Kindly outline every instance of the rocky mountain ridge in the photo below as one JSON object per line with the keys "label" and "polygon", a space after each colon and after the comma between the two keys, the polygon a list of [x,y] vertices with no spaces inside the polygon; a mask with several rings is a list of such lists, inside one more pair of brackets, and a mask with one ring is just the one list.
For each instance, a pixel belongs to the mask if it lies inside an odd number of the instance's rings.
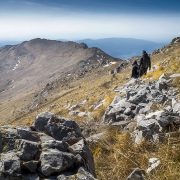
{"label": "rocky mountain ridge", "polygon": [[85,43],[65,42],[37,38],[17,45],[5,46],[0,49],[0,98],[1,102],[0,105],[2,120],[7,120],[5,117],[8,111],[11,114],[8,119],[13,118],[11,117],[17,118],[34,109],[38,106],[45,103],[50,91],[58,89],[68,89],[69,84],[83,78],[87,74],[91,74],[100,69],[102,71],[112,66],[112,63],[119,63],[123,62],[119,59],[111,57],[101,50],[97,48],[89,48]]}
{"label": "rocky mountain ridge", "polygon": [[[82,76],[87,72],[95,68],[109,64],[111,61],[115,61],[119,60],[108,55],[101,50],[97,48],[88,48],[86,44],[82,43],[79,44],[74,42],[64,42],[51,40],[41,39],[32,39],[34,40],[26,41],[17,45],[5,46],[0,49],[0,75],[1,79],[0,88],[1,95],[4,96],[14,92],[27,91],[27,88],[39,87],[39,85],[44,85],[57,79],[66,78],[68,77],[75,78]],[[25,84],[25,86],[22,85]]]}

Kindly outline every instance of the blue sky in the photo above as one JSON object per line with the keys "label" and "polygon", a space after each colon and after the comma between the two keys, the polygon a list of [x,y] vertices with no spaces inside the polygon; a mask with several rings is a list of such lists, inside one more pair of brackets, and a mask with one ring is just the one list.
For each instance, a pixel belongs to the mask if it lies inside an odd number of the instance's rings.
{"label": "blue sky", "polygon": [[180,0],[0,0],[0,40],[24,40],[39,37],[53,39],[69,39],[73,40],[77,39],[90,38],[123,37],[128,37],[152,40],[155,41],[166,41],[176,36],[180,35]]}

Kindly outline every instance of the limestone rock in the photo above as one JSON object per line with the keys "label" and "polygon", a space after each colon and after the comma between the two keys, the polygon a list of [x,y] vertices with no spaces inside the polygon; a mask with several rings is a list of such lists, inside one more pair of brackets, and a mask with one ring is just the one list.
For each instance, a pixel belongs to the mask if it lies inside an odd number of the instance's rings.
{"label": "limestone rock", "polygon": [[30,129],[17,128],[17,133],[20,138],[20,139],[29,140],[30,141],[39,142],[40,140],[38,133],[30,130]]}
{"label": "limestone rock", "polygon": [[20,159],[26,161],[34,160],[38,154],[39,150],[39,144],[35,142],[24,140],[19,140],[21,141],[17,140],[20,141],[16,144],[18,144],[17,147],[18,145],[17,149],[19,150],[18,156],[19,154]]}
{"label": "limestone rock", "polygon": [[145,89],[143,89],[139,91],[136,95],[132,96],[129,98],[129,102],[130,102],[137,105],[140,103],[146,103],[147,101],[147,93]]}
{"label": "limestone rock", "polygon": [[80,128],[74,121],[70,120],[60,117],[54,115],[54,114],[47,112],[43,113],[42,113],[39,115],[37,117],[34,124],[34,128],[36,131],[43,132],[47,134],[57,140],[62,140],[72,144],[79,141],[81,138],[82,137]]}
{"label": "limestone rock", "polygon": [[1,155],[0,168],[0,172],[8,175],[19,175],[21,173],[20,160],[18,156],[17,156],[15,152],[9,152],[4,154],[3,152]]}
{"label": "limestone rock", "polygon": [[88,147],[88,146],[85,141],[86,140],[81,139],[83,140],[81,140],[75,144],[69,147],[69,151],[74,154],[80,154],[83,160],[83,161],[86,165],[86,171],[87,171],[94,175],[95,177],[95,168],[94,163],[93,156],[91,152]]}
{"label": "limestone rock", "polygon": [[145,180],[144,175],[144,171],[138,168],[137,168],[135,169],[134,169],[132,173],[127,177],[127,180]]}
{"label": "limestone rock", "polygon": [[5,180],[38,180],[42,179],[46,180],[56,180],[62,177],[62,176],[81,179],[90,179],[94,180],[95,173],[93,156],[88,146],[86,141],[82,135],[80,127],[74,121],[57,116],[51,113],[41,113],[36,119],[33,126],[29,128],[16,127],[16,128],[9,126],[0,126],[0,150],[1,154],[0,161],[0,179]]}
{"label": "limestone rock", "polygon": [[32,160],[32,161],[25,162],[24,161],[22,165],[24,170],[29,172],[30,173],[36,173],[38,167],[38,163],[40,162],[36,161]]}
{"label": "limestone rock", "polygon": [[74,164],[76,160],[74,155],[73,155],[69,153],[63,152],[53,149],[49,149],[49,150],[42,152],[40,157],[41,165],[41,171],[43,175],[48,176],[49,176],[56,173],[60,173],[73,167]]}
{"label": "limestone rock", "polygon": [[46,141],[41,144],[41,146],[43,150],[50,149],[56,149],[63,152],[67,152],[68,148],[68,144],[67,143],[63,141],[52,140],[48,140]]}
{"label": "limestone rock", "polygon": [[156,169],[160,164],[161,163],[159,159],[157,158],[150,158],[149,161],[149,165],[147,170],[145,171],[148,173],[149,173]]}

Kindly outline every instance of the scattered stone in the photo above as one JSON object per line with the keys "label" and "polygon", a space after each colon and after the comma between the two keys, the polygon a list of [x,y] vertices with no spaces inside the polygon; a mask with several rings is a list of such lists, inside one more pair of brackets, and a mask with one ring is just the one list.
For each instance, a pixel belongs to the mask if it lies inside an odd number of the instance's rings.
{"label": "scattered stone", "polygon": [[176,113],[180,114],[180,102],[178,102],[174,99],[172,99],[172,108],[174,113]]}
{"label": "scattered stone", "polygon": [[[120,95],[115,97],[113,101],[107,109],[103,117],[103,123],[108,124],[112,126],[117,127],[121,130],[127,130],[131,129],[132,134],[134,137],[135,143],[140,143],[144,140],[155,142],[163,141],[166,133],[175,131],[179,129],[180,125],[180,103],[175,100],[177,95],[177,91],[169,84],[171,80],[166,75],[162,74],[158,81],[154,81],[146,83],[141,80],[134,80],[134,79],[130,81],[122,87],[116,88],[116,92],[120,92]],[[128,124],[135,120],[135,123],[133,123],[132,127]]]}
{"label": "scattered stone", "polygon": [[103,133],[94,134],[87,138],[86,139],[87,142],[90,143],[96,143],[100,141],[102,138],[103,140],[104,135],[105,137],[105,132],[101,132]]}
{"label": "scattered stone", "polygon": [[150,173],[157,168],[160,164],[160,160],[157,158],[150,158],[149,161],[149,165],[147,171],[146,169],[146,173]]}
{"label": "scattered stone", "polygon": [[121,122],[116,122],[111,124],[111,126],[116,128],[120,130],[125,129],[123,128],[127,127],[127,125],[131,122],[129,121],[119,121]]}
{"label": "scattered stone", "polygon": [[143,89],[139,91],[138,92],[136,95],[132,96],[129,98],[129,102],[137,105],[140,103],[147,103],[147,94],[146,90]]}
{"label": "scattered stone", "polygon": [[96,180],[91,174],[84,170],[84,168],[80,167],[76,175],[64,175],[64,174],[57,177],[57,180]]}
{"label": "scattered stone", "polygon": [[179,78],[180,76],[180,74],[173,74],[169,77],[172,78]]}
{"label": "scattered stone", "polygon": [[137,168],[135,169],[134,169],[132,173],[127,177],[127,180],[145,180],[144,175],[144,170]]}
{"label": "scattered stone", "polygon": [[166,90],[168,89],[168,86],[169,80],[165,79],[164,75],[162,75],[156,83],[155,87],[156,85],[156,89],[161,90],[159,91]]}
{"label": "scattered stone", "polygon": [[83,117],[88,116],[88,113],[86,112],[79,112],[78,115],[79,117]]}

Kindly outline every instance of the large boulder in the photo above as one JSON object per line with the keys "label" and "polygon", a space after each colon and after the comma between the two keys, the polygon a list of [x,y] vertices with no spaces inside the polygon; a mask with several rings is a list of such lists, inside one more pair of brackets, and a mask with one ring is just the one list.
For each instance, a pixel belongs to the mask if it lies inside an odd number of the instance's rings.
{"label": "large boulder", "polygon": [[24,162],[22,164],[22,169],[30,173],[36,173],[38,166],[39,162],[34,160],[30,161]]}
{"label": "large boulder", "polygon": [[129,102],[137,105],[140,103],[147,103],[148,102],[147,97],[147,92],[148,94],[147,90],[149,90],[145,88],[140,90],[136,93],[138,94],[134,94],[136,95],[130,97],[129,100]]}
{"label": "large boulder", "polygon": [[0,152],[7,152],[15,149],[15,145],[16,139],[18,139],[17,129],[9,127],[10,126],[5,127],[7,126],[3,126],[1,127],[0,128]]}
{"label": "large boulder", "polygon": [[35,142],[24,140],[17,140],[20,142],[17,142],[17,150],[19,151],[18,154],[21,160],[26,161],[34,160],[38,154],[40,149],[39,146],[39,144]]}
{"label": "large boulder", "polygon": [[10,152],[6,153],[2,153],[1,155],[0,168],[0,173],[2,173],[8,175],[19,175],[21,173],[20,160],[16,153],[14,152]]}
{"label": "large boulder", "polygon": [[135,137],[135,143],[139,143],[143,141],[144,140],[158,141],[162,141],[164,139],[165,133],[174,131],[179,129],[180,125],[180,118],[179,114],[163,110],[159,110],[161,111],[156,111],[148,114],[146,115],[140,114],[135,117],[136,123],[137,121],[136,129],[133,133]]}
{"label": "large boulder", "polygon": [[139,144],[140,143],[144,140],[150,140],[155,141],[157,140],[157,136],[156,135],[160,132],[160,128],[161,128],[157,121],[155,119],[151,119],[149,120],[144,120],[138,123],[137,124],[136,130],[134,131],[135,139],[135,143]]}
{"label": "large boulder", "polygon": [[73,168],[74,163],[76,162],[76,158],[73,154],[59,151],[55,149],[49,149],[49,150],[42,152],[40,157],[41,165],[41,171],[44,176],[49,176],[55,174],[60,173],[71,168]]}
{"label": "large boulder", "polygon": [[32,129],[28,128],[17,128],[17,133],[20,139],[22,139],[30,141],[39,142],[40,140],[39,134],[36,132],[30,130]]}
{"label": "large boulder", "polygon": [[129,102],[124,98],[125,99],[120,99],[122,98],[118,96],[116,97],[115,97],[113,101],[107,109],[103,117],[103,122],[106,123],[112,123],[121,121],[125,121],[134,117],[135,115],[135,113],[136,105],[133,104]]}
{"label": "large boulder", "polygon": [[41,147],[43,150],[50,149],[56,149],[63,152],[67,152],[68,150],[68,144],[67,143],[63,141],[52,140],[48,140],[43,142],[42,141]]}
{"label": "large boulder", "polygon": [[79,141],[82,137],[80,128],[75,121],[74,121],[60,117],[48,112],[44,112],[37,116],[33,126],[34,129],[39,132],[43,132],[54,138],[54,139],[62,141],[62,140],[67,142],[70,144],[72,144]]}
{"label": "large boulder", "polygon": [[87,171],[94,175],[95,177],[95,168],[94,163],[93,156],[89,148],[88,147],[87,142],[86,144],[85,140],[82,139],[82,140],[73,145],[69,147],[69,151],[74,154],[79,155],[80,155],[82,159],[84,164],[85,164],[85,167],[86,171]]}

